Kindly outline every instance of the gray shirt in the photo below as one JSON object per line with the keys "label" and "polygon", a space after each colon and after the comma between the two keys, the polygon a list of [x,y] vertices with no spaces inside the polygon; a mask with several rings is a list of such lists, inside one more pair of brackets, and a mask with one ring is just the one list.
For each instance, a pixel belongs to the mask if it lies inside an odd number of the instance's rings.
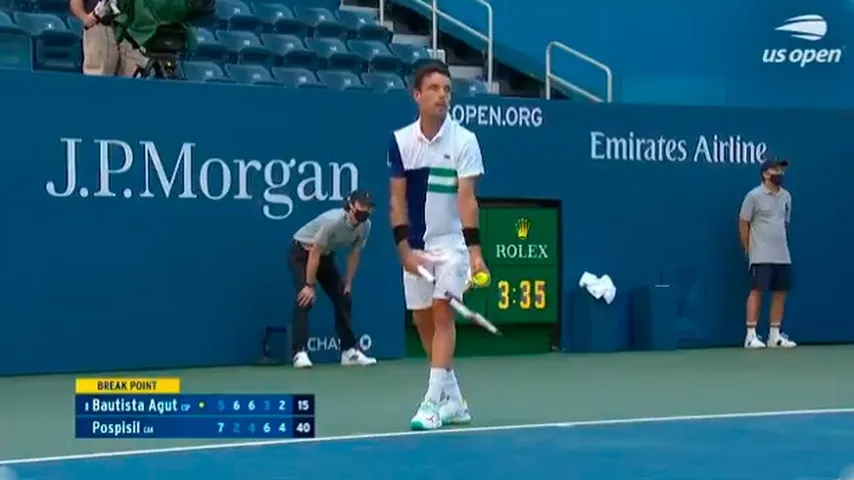
{"label": "gray shirt", "polygon": [[366,243],[370,233],[371,225],[369,220],[355,226],[348,221],[346,211],[342,208],[336,208],[324,212],[303,226],[294,234],[293,239],[306,245],[318,245],[323,247],[323,254],[329,253],[339,248],[349,246],[362,248]]}
{"label": "gray shirt", "polygon": [[765,263],[784,264],[791,264],[787,235],[787,228],[791,218],[791,210],[792,198],[789,192],[782,188],[776,193],[761,185],[748,192],[743,201],[740,212],[740,219],[750,223],[749,254],[749,264]]}

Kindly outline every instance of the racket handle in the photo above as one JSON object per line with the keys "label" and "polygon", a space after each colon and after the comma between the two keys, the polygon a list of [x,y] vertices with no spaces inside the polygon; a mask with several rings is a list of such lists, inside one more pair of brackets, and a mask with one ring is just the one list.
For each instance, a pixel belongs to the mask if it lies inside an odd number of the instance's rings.
{"label": "racket handle", "polygon": [[[473,321],[491,333],[500,336],[503,335],[494,325],[480,315],[472,311],[463,303],[461,299],[449,294],[449,298],[451,305],[457,312]],[[425,267],[418,265],[418,273],[425,279],[431,282],[435,282],[435,278]]]}
{"label": "racket handle", "polygon": [[435,277],[424,267],[420,265],[419,265],[417,269],[419,274],[428,281],[431,282],[435,282]]}

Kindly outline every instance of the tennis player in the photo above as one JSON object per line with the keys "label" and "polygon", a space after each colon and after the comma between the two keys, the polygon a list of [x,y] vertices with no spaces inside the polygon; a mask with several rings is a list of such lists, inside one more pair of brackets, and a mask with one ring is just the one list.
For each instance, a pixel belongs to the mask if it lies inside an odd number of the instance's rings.
{"label": "tennis player", "polygon": [[[449,424],[468,423],[471,417],[453,369],[453,358],[456,337],[455,316],[448,300],[448,293],[462,297],[471,274],[487,270],[481,251],[478,221],[478,205],[475,195],[475,182],[484,172],[480,147],[475,134],[452,120],[448,114],[451,92],[450,71],[443,62],[432,61],[417,70],[414,76],[413,95],[419,111],[419,119],[393,133],[389,147],[387,164],[390,170],[391,221],[398,252],[404,268],[403,278],[405,301],[408,310],[412,311],[413,319],[430,363],[430,373],[427,391],[410,425],[413,430],[433,430]],[[417,272],[419,264],[436,276],[435,284],[424,279]]]}

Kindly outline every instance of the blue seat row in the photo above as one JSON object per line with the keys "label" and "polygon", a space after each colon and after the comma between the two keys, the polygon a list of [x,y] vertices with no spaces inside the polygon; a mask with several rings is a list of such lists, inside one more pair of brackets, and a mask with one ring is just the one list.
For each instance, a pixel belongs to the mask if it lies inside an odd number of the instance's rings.
{"label": "blue seat row", "polygon": [[[197,22],[196,26],[203,27],[214,30],[240,30],[252,32],[256,34],[269,33],[288,34],[302,38],[315,37],[339,38],[343,40],[365,40],[389,43],[392,38],[392,32],[378,22],[372,14],[364,11],[336,10],[317,7],[291,6],[279,3],[267,3],[260,1],[249,4],[239,0],[217,0],[215,15]],[[10,12],[64,16],[70,12],[67,1],[53,0],[0,0],[6,3]],[[38,4],[37,8],[29,8]]]}
{"label": "blue seat row", "polygon": [[[411,86],[411,77],[405,80],[396,74],[389,72],[366,72],[359,75],[351,71],[331,69],[314,72],[305,68],[295,67],[274,67],[269,69],[265,66],[257,64],[226,64],[222,65],[212,62],[186,61],[181,64],[186,80],[209,83],[235,83],[251,85],[296,88],[320,88],[347,91],[371,91],[377,93],[406,93]],[[454,79],[453,89],[456,96],[464,97],[489,94],[483,83],[464,79]]]}
{"label": "blue seat row", "polygon": [[[69,8],[68,1],[64,0],[0,0],[0,10],[40,13],[46,13],[63,14],[67,13]],[[285,5],[290,8],[303,7],[333,10],[340,8],[341,4],[341,0],[260,0],[265,3]]]}
{"label": "blue seat row", "polygon": [[8,68],[30,68],[63,71],[81,71],[82,53],[80,40],[82,29],[79,21],[71,17],[65,20],[55,15],[18,12],[11,15],[0,11],[0,66]]}
{"label": "blue seat row", "polygon": [[239,0],[217,0],[215,16],[196,22],[196,26],[217,30],[237,30],[248,31],[258,34],[267,33],[290,34],[301,38],[314,37],[322,37],[339,38],[345,40],[359,39],[390,43],[393,33],[378,22],[374,15],[368,12],[349,10],[337,10],[302,6],[292,7],[278,3],[266,3],[257,1],[249,4]]}
{"label": "blue seat row", "polygon": [[[190,80],[258,85],[313,86],[343,90],[369,90],[377,92],[406,91],[406,80],[421,63],[431,58],[425,47],[407,44],[384,43],[380,40],[355,39],[349,40],[339,37],[317,37],[301,38],[292,34],[264,33],[258,34],[243,30],[209,30],[205,28],[196,28],[197,47],[186,55],[186,75]],[[82,61],[82,26],[76,18],[44,13],[15,12],[11,14],[0,11],[0,67],[27,69],[80,72]],[[461,96],[487,94],[485,85],[477,81],[455,80],[455,92]]]}
{"label": "blue seat row", "polygon": [[387,45],[379,41],[365,40],[351,40],[346,42],[338,38],[312,38],[302,39],[293,35],[264,33],[259,36],[247,31],[210,30],[197,28],[197,46],[190,54],[191,60],[244,64],[258,64],[270,67],[278,66],[307,68],[312,70],[323,69],[348,70],[358,74],[369,71],[382,71],[405,75],[430,58],[427,49],[421,46],[405,44],[395,44]]}

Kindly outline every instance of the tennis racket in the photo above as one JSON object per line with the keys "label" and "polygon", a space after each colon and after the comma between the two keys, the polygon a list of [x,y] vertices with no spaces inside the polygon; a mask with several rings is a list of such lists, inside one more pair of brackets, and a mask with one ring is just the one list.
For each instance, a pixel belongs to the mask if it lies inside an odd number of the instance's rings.
{"label": "tennis racket", "polygon": [[[473,311],[464,305],[461,299],[447,291],[443,293],[449,298],[450,305],[461,315],[495,335],[501,336],[502,334],[499,329],[481,314]],[[423,278],[432,283],[435,282],[435,278],[424,266],[418,266],[418,272]]]}

